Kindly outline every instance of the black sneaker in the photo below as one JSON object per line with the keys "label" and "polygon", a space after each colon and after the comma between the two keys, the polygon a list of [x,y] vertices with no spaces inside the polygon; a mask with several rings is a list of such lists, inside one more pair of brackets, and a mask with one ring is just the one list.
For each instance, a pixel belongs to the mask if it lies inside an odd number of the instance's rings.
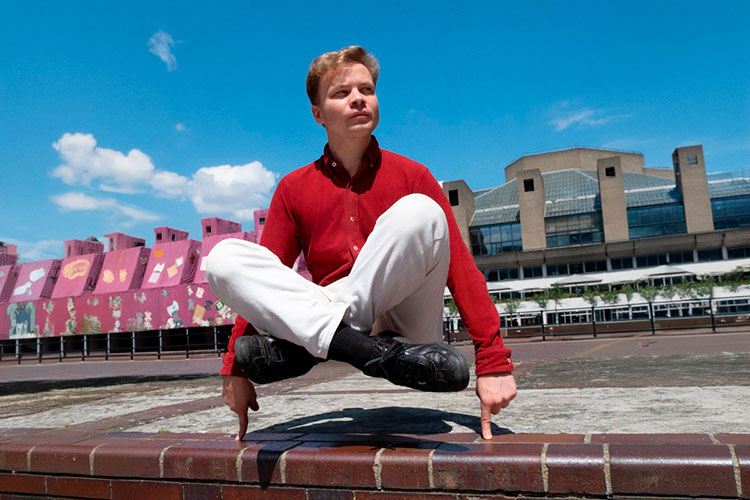
{"label": "black sneaker", "polygon": [[384,336],[375,337],[383,354],[367,363],[363,369],[363,373],[370,376],[384,378],[395,384],[419,390],[433,392],[454,392],[463,390],[469,385],[469,369],[467,361],[454,347],[442,343],[420,344],[411,344],[401,337],[397,337],[391,331]]}
{"label": "black sneaker", "polygon": [[253,382],[259,384],[264,384],[300,376],[306,373],[319,361],[304,348],[288,341],[265,335],[251,335],[237,338],[235,342],[235,359],[245,375]]}

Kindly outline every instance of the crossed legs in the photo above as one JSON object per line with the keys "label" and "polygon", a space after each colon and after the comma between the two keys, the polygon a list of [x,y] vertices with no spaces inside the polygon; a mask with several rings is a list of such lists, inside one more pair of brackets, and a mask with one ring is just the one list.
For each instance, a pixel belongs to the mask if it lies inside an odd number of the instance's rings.
{"label": "crossed legs", "polygon": [[326,287],[309,282],[287,267],[269,250],[257,244],[235,239],[224,240],[215,246],[207,260],[208,279],[214,293],[235,311],[260,330],[303,347],[314,356],[326,359],[332,338],[341,323],[359,332],[394,330],[415,343],[439,342],[442,336],[442,299],[448,271],[450,254],[447,221],[441,207],[426,195],[412,194],[402,198],[381,215],[348,276]]}

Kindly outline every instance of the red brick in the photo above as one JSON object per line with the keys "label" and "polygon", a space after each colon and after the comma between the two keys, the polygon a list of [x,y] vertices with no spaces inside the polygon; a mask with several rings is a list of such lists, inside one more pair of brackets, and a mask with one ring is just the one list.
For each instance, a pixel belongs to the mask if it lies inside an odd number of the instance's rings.
{"label": "red brick", "polygon": [[277,441],[286,441],[297,440],[305,434],[301,433],[282,433],[260,432],[250,432],[245,435],[243,439],[244,442],[254,442]]}
{"label": "red brick", "polygon": [[90,475],[90,467],[89,456],[94,447],[90,446],[78,446],[63,444],[39,444],[30,452],[30,471],[35,472],[58,473],[69,474],[86,475]]}
{"label": "red brick", "polygon": [[550,444],[547,450],[546,457],[546,464],[548,468],[548,492],[553,493],[564,493],[606,495],[606,487],[604,471],[604,455],[602,445],[584,444]]}
{"label": "red brick", "polygon": [[681,496],[736,496],[736,488],[732,462],[729,450],[725,445],[627,445],[611,444],[609,448],[612,489],[614,494],[643,494]]}
{"label": "red brick", "polygon": [[61,477],[47,476],[47,493],[51,495],[91,499],[110,499],[110,481],[104,479]]}
{"label": "red brick", "polygon": [[455,494],[439,493],[407,492],[390,492],[368,491],[360,491],[358,490],[355,492],[357,500],[455,500]]}
{"label": "red brick", "polygon": [[[457,500],[517,500],[521,497],[511,497],[504,495],[474,495],[476,494],[463,495],[459,494],[457,497]],[[543,500],[543,497],[532,497],[536,500]],[[555,500],[563,500],[559,498]]]}
{"label": "red brick", "polygon": [[338,486],[345,485],[355,487],[375,487],[375,478],[373,468],[377,448],[368,446],[353,446],[345,444],[325,443],[304,443],[286,452],[286,483],[293,484],[319,486]]}
{"label": "red brick", "polygon": [[307,489],[307,500],[352,500],[352,491],[345,489],[340,490],[326,489]]}
{"label": "red brick", "polygon": [[744,445],[750,445],[750,434],[723,433],[714,435],[719,442],[727,444]]}
{"label": "red brick", "polygon": [[380,456],[381,472],[381,484],[384,489],[429,489],[428,457],[432,450],[425,449],[398,448],[385,450]]}
{"label": "red brick", "polygon": [[576,444],[575,443],[584,443],[584,435],[580,434],[503,434],[494,436],[491,440],[487,440],[481,441],[484,443],[564,443]]}
{"label": "red brick", "polygon": [[289,488],[271,487],[265,488],[257,486],[232,486],[222,485],[222,500],[306,500],[305,488]]}
{"label": "red brick", "polygon": [[750,445],[736,445],[734,448],[737,459],[738,459],[740,471],[740,479],[742,486],[742,498],[750,498]]}
{"label": "red brick", "polygon": [[296,441],[272,441],[264,443],[252,444],[248,448],[243,451],[241,459],[241,482],[258,482],[264,485],[281,483],[280,464],[281,455],[287,450],[299,445],[300,443]]}
{"label": "red brick", "polygon": [[160,478],[160,456],[163,449],[167,447],[170,443],[145,441],[137,441],[121,445],[104,445],[95,449],[93,457],[93,473],[97,476],[131,477],[136,478]]}
{"label": "red brick", "polygon": [[322,433],[308,433],[295,438],[296,441],[313,442],[324,442],[345,443],[364,444],[373,442],[376,438],[371,434],[344,434]]}
{"label": "red brick", "polygon": [[251,445],[231,440],[225,441],[196,441],[179,444],[171,447],[165,451],[163,459],[163,478],[181,478],[199,480],[223,480],[238,481],[237,464],[237,459],[242,449]]}
{"label": "red brick", "polygon": [[46,489],[45,484],[45,475],[12,474],[0,473],[0,491],[11,493],[21,493],[36,494],[45,493]]}
{"label": "red brick", "polygon": [[171,483],[151,481],[136,481],[114,480],[111,482],[112,490],[112,500],[143,500],[147,499],[170,500],[181,500],[181,488],[179,483]]}
{"label": "red brick", "polygon": [[628,445],[649,444],[675,444],[679,445],[702,444],[712,444],[713,442],[707,434],[595,434],[591,436],[591,444],[624,444]]}
{"label": "red brick", "polygon": [[200,484],[190,483],[182,485],[183,493],[183,500],[221,500],[221,486],[217,484]]}
{"label": "red brick", "polygon": [[471,490],[484,491],[493,490],[507,492],[511,491],[542,492],[543,488],[541,469],[542,444],[495,444],[483,443],[462,445],[452,444],[441,445],[433,456],[433,474],[435,487],[450,490]]}
{"label": "red brick", "polygon": [[0,470],[13,471],[28,471],[28,452],[32,449],[33,445],[22,443],[9,443],[0,443]]}

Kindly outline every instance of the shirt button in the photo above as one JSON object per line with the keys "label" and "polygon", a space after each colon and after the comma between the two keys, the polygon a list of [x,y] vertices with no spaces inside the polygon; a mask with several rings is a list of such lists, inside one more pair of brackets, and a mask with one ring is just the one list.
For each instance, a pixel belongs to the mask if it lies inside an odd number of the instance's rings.
{"label": "shirt button", "polygon": [[351,223],[352,222],[356,221],[355,220],[355,219],[352,215],[350,218]]}
{"label": "shirt button", "polygon": [[335,161],[331,163],[332,167],[335,167],[333,168],[337,167],[337,163]]}
{"label": "shirt button", "polygon": [[357,251],[359,250],[359,247],[356,245],[354,245],[353,248],[356,252]]}

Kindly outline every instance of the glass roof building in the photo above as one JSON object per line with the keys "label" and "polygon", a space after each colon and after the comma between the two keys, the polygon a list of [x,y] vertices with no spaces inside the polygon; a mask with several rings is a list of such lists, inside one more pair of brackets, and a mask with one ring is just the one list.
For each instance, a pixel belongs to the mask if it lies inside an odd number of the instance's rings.
{"label": "glass roof building", "polygon": [[464,239],[489,282],[523,280],[681,264],[750,258],[750,178],[739,175],[706,174],[702,146],[678,147],[672,155],[672,169],[645,167],[641,153],[587,148],[577,148],[521,157],[505,168],[505,183],[497,187],[473,191],[462,181],[443,182],[443,187],[452,205]]}

